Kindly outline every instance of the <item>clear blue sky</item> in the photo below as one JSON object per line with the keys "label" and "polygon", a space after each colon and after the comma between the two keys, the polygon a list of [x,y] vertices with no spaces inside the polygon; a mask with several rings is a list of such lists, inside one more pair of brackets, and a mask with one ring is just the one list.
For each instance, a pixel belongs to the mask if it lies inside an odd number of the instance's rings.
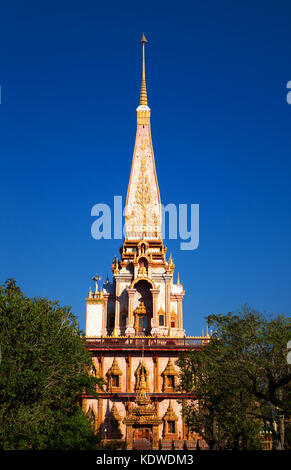
{"label": "clear blue sky", "polygon": [[149,104],[152,110],[152,134],[162,203],[200,203],[200,246],[195,252],[180,251],[178,241],[166,242],[185,286],[184,325],[188,334],[200,334],[208,314],[232,311],[247,302],[261,311],[290,314],[290,198],[291,106],[286,103],[286,84],[291,78],[291,5],[289,1],[184,1],[108,2],[63,0],[2,2],[0,10],[0,79],[2,94],[0,109],[1,202],[0,259],[0,280],[14,277],[29,296],[46,296],[71,306],[83,329],[85,325],[85,299],[93,274],[111,275],[111,259],[118,251],[121,241],[96,241],[90,236],[92,206],[99,202],[112,203],[114,194],[126,196],[136,129],[136,108],[139,96],[141,65],[140,35],[144,31],[149,41],[147,49],[147,81]]}

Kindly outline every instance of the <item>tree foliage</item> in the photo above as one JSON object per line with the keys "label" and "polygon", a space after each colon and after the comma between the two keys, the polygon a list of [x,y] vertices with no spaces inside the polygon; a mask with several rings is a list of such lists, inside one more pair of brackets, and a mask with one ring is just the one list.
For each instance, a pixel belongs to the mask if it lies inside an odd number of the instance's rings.
{"label": "tree foliage", "polygon": [[[184,413],[187,423],[195,432],[200,433],[212,448],[254,449],[260,447],[259,433],[266,425],[273,434],[275,448],[284,449],[285,427],[289,428],[291,410],[290,391],[291,372],[287,360],[287,343],[291,336],[291,320],[282,315],[272,316],[269,320],[261,314],[245,306],[241,314],[214,315],[208,316],[208,323],[215,330],[210,343],[200,351],[193,351],[181,358],[179,362],[181,369],[181,389],[194,394],[197,399],[183,403]],[[291,444],[287,441],[287,447]]]}
{"label": "tree foliage", "polygon": [[1,349],[0,402],[0,448],[5,449],[90,449],[96,445],[96,439],[90,421],[77,404],[81,394],[85,390],[96,395],[96,387],[101,386],[100,381],[88,373],[92,365],[91,355],[86,351],[76,318],[68,307],[60,307],[58,303],[44,298],[30,298],[25,295],[11,278],[0,289],[0,341]]}

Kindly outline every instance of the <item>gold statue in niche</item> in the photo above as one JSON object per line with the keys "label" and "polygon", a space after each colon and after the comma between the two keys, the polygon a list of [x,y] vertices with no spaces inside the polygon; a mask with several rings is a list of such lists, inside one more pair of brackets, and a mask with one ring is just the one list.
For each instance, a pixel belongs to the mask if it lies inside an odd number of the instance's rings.
{"label": "gold statue in niche", "polygon": [[147,270],[144,262],[141,260],[139,264],[139,267],[138,274],[140,274],[144,276],[148,275],[147,274]]}
{"label": "gold statue in niche", "polygon": [[146,307],[146,306],[143,301],[140,301],[139,305],[134,311],[134,327],[137,334],[149,334],[150,330],[150,323],[151,317],[150,312]]}
{"label": "gold statue in niche", "polygon": [[149,391],[149,373],[143,361],[141,361],[135,373],[136,379],[135,390],[139,392],[144,392]]}

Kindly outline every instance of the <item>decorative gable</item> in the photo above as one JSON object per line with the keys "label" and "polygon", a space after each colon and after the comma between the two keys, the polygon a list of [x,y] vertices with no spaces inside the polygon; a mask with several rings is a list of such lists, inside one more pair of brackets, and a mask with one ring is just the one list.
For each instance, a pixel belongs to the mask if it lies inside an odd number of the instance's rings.
{"label": "decorative gable", "polygon": [[170,400],[169,405],[167,411],[163,418],[164,424],[164,436],[166,439],[170,439],[177,438],[178,436],[178,428],[177,424],[178,418],[174,411],[172,407],[171,401]]}
{"label": "decorative gable", "polygon": [[175,368],[171,357],[169,360],[166,368],[162,373],[161,375],[163,376],[164,382],[163,386],[164,392],[173,392],[176,390],[178,383],[178,377],[179,373]]}
{"label": "decorative gable", "polygon": [[122,372],[115,357],[114,356],[113,362],[110,369],[109,369],[107,373],[108,379],[108,391],[111,392],[116,392],[121,391],[121,382]]}

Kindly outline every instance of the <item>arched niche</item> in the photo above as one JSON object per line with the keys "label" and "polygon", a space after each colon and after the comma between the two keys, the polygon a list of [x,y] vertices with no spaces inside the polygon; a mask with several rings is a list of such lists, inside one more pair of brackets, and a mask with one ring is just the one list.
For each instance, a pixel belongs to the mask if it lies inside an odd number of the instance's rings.
{"label": "arched niche", "polygon": [[137,279],[134,284],[135,292],[133,300],[133,305],[134,325],[136,334],[142,334],[149,335],[151,330],[151,321],[153,314],[153,302],[151,290],[153,286],[151,281],[147,279]]}
{"label": "arched niche", "polygon": [[139,257],[138,262],[138,274],[140,274],[146,276],[148,275],[148,261],[147,257],[142,255],[142,256]]}

